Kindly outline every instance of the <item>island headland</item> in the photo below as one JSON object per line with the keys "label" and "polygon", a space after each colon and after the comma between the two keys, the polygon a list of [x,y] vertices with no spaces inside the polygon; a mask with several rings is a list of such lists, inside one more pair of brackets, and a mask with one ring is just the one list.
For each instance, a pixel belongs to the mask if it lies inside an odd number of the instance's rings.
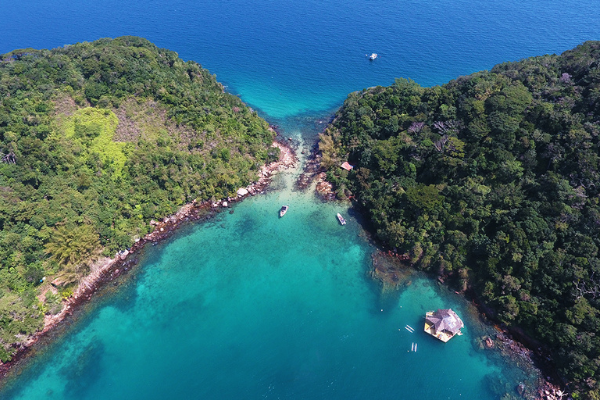
{"label": "island headland", "polygon": [[[495,320],[505,325],[515,336],[528,343],[543,359],[543,364],[555,366],[563,392],[540,394],[549,398],[563,397],[565,390],[575,398],[599,398],[598,376],[600,355],[600,274],[600,194],[599,190],[600,108],[598,69],[600,61],[600,42],[587,42],[560,55],[547,55],[498,65],[490,70],[460,77],[444,85],[426,88],[404,78],[387,87],[375,87],[350,94],[319,141],[320,163],[338,199],[352,198],[366,214],[378,238],[405,265],[431,272],[463,294],[467,292]],[[341,167],[345,161],[353,167],[350,171]]]}
{"label": "island headland", "polygon": [[[371,88],[350,95],[320,139],[318,157],[309,163],[308,178],[318,177],[320,191],[330,197],[353,200],[365,211],[382,243],[406,265],[433,272],[461,293],[470,293],[497,320],[546,348],[572,398],[597,398],[600,389],[597,382],[600,356],[599,327],[599,221],[598,162],[600,108],[598,70],[600,43],[589,42],[559,56],[549,55],[506,64],[431,88],[422,88],[410,80],[398,79],[392,86]],[[210,73],[194,62],[183,62],[176,54],[133,36],[44,50],[22,49],[3,55],[0,60],[0,184],[1,207],[0,282],[0,356],[2,372],[28,353],[26,349],[82,303],[90,299],[97,288],[132,267],[136,252],[147,243],[162,240],[182,224],[264,189],[275,169],[295,164],[295,155],[284,143],[272,145],[277,133],[238,97],[228,94]],[[542,399],[563,394],[555,391],[539,394]],[[344,161],[354,166],[350,171],[340,167]]]}
{"label": "island headland", "polygon": [[0,56],[0,303],[0,363],[6,363],[67,313],[71,304],[88,297],[97,279],[126,265],[125,254],[161,237],[184,218],[192,218],[199,209],[220,204],[221,199],[237,199],[240,187],[243,196],[263,188],[272,172],[283,164],[294,162],[291,150],[283,144],[273,144],[278,133],[237,97],[226,92],[211,74],[193,61],[184,62],[174,52],[159,48],[142,38],[122,37],[77,44],[51,50],[22,49]]}
{"label": "island headland", "polygon": [[[269,184],[274,174],[285,169],[295,167],[298,161],[295,152],[284,138],[280,138],[271,145],[280,149],[279,159],[262,167],[257,181],[244,188],[239,189],[236,196],[214,201],[194,201],[183,206],[175,214],[165,217],[160,221],[151,220],[150,224],[154,230],[135,242],[130,248],[117,253],[114,258],[105,257],[94,261],[90,268],[90,273],[80,279],[72,294],[62,302],[62,309],[56,314],[47,313],[44,317],[44,324],[42,329],[29,336],[26,342],[19,344],[9,361],[0,364],[0,380],[12,369],[28,357],[33,346],[59,324],[72,315],[81,307],[91,300],[95,294],[105,286],[111,283],[138,264],[139,254],[148,243],[155,245],[173,235],[182,225],[211,218],[217,213],[230,209],[233,204],[242,200],[246,197],[263,193]],[[46,293],[42,292],[41,297]]]}

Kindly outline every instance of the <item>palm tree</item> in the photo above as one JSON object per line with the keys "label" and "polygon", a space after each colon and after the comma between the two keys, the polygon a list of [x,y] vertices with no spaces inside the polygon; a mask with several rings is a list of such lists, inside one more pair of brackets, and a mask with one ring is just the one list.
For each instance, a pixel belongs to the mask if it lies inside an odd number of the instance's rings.
{"label": "palm tree", "polygon": [[66,266],[71,266],[79,263],[90,257],[95,250],[100,246],[98,236],[93,227],[89,225],[82,225],[74,227],[61,226],[54,230],[50,242],[45,245],[45,252],[51,255],[51,259],[55,260],[60,264]]}

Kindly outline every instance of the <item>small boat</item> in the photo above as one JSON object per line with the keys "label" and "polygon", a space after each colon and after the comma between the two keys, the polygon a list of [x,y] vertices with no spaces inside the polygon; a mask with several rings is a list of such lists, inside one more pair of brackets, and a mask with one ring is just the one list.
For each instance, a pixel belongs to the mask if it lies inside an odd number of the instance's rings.
{"label": "small boat", "polygon": [[341,225],[345,225],[346,223],[345,219],[344,219],[340,213],[337,213],[337,217]]}
{"label": "small boat", "polygon": [[289,208],[289,206],[285,205],[283,206],[282,206],[279,212],[279,214],[280,218],[284,216],[288,210]]}
{"label": "small boat", "polygon": [[378,56],[378,54],[376,53],[372,53],[369,57],[369,58],[371,61],[376,59]]}

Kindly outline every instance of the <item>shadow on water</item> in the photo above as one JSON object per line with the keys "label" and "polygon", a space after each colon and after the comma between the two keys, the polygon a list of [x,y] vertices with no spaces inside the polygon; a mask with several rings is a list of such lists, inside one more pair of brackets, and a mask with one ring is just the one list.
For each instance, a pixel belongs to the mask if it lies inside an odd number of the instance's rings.
{"label": "shadow on water", "polygon": [[[243,232],[245,234],[251,234],[256,232],[258,228],[258,221],[254,218],[250,216],[247,216],[242,219],[236,222],[235,225],[236,226],[235,230],[239,232]],[[279,212],[277,209],[277,217],[279,217]]]}
{"label": "shadow on water", "polygon": [[[105,347],[99,340],[92,340],[90,343],[82,348],[77,348],[78,356],[72,361],[58,369],[58,373],[64,383],[64,392],[60,394],[56,393],[50,387],[45,393],[45,397],[50,398],[59,397],[57,398],[80,399],[85,398],[91,387],[97,384],[105,372],[103,361],[105,353]],[[8,399],[20,397],[25,388],[15,384],[17,380],[22,382],[29,379],[33,379],[39,376],[42,371],[40,361],[45,360],[48,362],[56,356],[58,342],[52,342],[52,347],[36,354],[37,363],[29,363],[28,368],[20,371],[15,371],[15,376],[11,376],[3,388],[3,397]],[[66,337],[64,332],[56,332],[57,337],[61,338],[63,343]],[[63,360],[56,360],[55,364],[60,365]]]}
{"label": "shadow on water", "polygon": [[195,328],[191,325],[186,323],[190,317],[190,313],[197,314],[202,312],[205,299],[205,295],[201,294],[197,294],[192,297],[181,300],[169,305],[168,309],[166,309],[159,321],[163,328],[170,328],[174,326],[181,330],[190,330],[192,335]]}
{"label": "shadow on water", "polygon": [[132,309],[136,303],[139,295],[135,289],[138,281],[138,274],[136,270],[128,277],[120,279],[120,282],[113,282],[114,294],[110,304],[123,313],[126,313]]}
{"label": "shadow on water", "polygon": [[80,350],[80,353],[73,362],[63,367],[59,370],[59,374],[64,378],[65,384],[65,398],[79,399],[84,398],[89,391],[89,388],[98,383],[100,378],[104,374],[103,367],[103,357],[105,353],[104,345],[99,340],[91,340],[89,344]]}

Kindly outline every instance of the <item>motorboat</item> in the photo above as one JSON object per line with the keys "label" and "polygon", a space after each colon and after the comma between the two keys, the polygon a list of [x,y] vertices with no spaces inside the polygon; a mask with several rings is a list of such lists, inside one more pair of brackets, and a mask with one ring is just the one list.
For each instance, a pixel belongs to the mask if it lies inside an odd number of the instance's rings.
{"label": "motorboat", "polygon": [[287,205],[283,205],[280,210],[279,213],[280,218],[284,216],[287,212],[289,208],[289,206]]}

